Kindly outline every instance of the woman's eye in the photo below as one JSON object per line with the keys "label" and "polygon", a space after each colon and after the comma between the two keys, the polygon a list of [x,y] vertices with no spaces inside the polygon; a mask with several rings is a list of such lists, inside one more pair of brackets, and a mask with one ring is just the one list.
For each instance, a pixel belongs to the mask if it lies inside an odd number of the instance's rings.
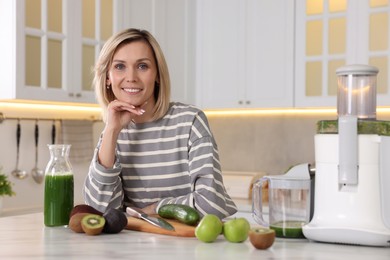
{"label": "woman's eye", "polygon": [[147,64],[141,63],[143,64],[139,64],[138,67],[140,70],[144,70],[148,68]]}
{"label": "woman's eye", "polygon": [[120,70],[122,70],[126,67],[124,65],[119,63],[120,64],[116,64],[114,67],[115,69]]}

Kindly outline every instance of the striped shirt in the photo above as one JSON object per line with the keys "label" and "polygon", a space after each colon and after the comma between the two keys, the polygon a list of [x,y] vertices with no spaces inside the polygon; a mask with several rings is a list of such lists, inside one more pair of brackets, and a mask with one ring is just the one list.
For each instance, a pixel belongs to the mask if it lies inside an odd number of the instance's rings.
{"label": "striped shirt", "polygon": [[108,169],[99,164],[97,157],[101,141],[100,139],[94,153],[94,157],[90,166],[83,191],[86,204],[90,205],[103,212],[109,207],[120,208],[124,206],[133,206],[141,208],[157,202],[157,211],[164,204],[184,204],[196,208],[202,215],[209,214],[214,214],[222,218],[232,215],[237,211],[235,204],[227,193],[223,183],[217,145],[210,130],[205,114],[197,108],[179,103],[171,103],[169,110],[164,117],[156,121],[136,124],[132,123],[126,128],[122,129],[117,140],[116,162],[113,168]]}

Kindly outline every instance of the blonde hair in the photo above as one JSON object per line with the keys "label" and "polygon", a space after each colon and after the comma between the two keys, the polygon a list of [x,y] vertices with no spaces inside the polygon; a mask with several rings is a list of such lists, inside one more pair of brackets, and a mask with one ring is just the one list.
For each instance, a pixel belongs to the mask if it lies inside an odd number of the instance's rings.
{"label": "blonde hair", "polygon": [[156,102],[152,112],[152,119],[155,120],[162,118],[166,113],[169,108],[170,98],[170,80],[168,68],[164,55],[157,41],[148,31],[131,28],[122,31],[108,39],[101,51],[95,66],[93,83],[97,99],[103,110],[103,119],[105,122],[108,104],[115,99],[115,97],[111,89],[106,87],[106,82],[108,71],[112,63],[113,57],[119,47],[136,41],[144,41],[151,47],[156,61],[157,67],[158,80],[155,85],[154,94]]}

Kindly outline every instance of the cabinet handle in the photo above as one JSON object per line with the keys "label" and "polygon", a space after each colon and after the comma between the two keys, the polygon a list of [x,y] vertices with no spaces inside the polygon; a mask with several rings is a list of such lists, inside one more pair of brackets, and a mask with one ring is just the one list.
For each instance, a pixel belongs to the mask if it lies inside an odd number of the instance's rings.
{"label": "cabinet handle", "polygon": [[243,104],[243,101],[239,100],[241,101],[238,101],[238,104],[241,105]]}
{"label": "cabinet handle", "polygon": [[74,93],[69,93],[69,95],[68,93],[69,97],[73,97],[74,95]]}
{"label": "cabinet handle", "polygon": [[247,105],[251,104],[251,103],[248,99],[246,102]]}
{"label": "cabinet handle", "polygon": [[77,93],[76,96],[78,98],[82,96],[82,94],[81,93]]}

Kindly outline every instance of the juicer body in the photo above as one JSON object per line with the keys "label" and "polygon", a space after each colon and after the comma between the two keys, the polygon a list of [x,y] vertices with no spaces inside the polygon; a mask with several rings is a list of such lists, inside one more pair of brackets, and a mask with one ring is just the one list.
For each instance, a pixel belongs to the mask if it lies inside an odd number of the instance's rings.
{"label": "juicer body", "polygon": [[358,181],[357,185],[339,184],[339,134],[316,134],[315,139],[315,151],[316,171],[314,214],[309,224],[303,226],[303,232],[306,238],[316,241],[334,243],[374,246],[390,246],[390,137],[375,135],[358,135]]}

